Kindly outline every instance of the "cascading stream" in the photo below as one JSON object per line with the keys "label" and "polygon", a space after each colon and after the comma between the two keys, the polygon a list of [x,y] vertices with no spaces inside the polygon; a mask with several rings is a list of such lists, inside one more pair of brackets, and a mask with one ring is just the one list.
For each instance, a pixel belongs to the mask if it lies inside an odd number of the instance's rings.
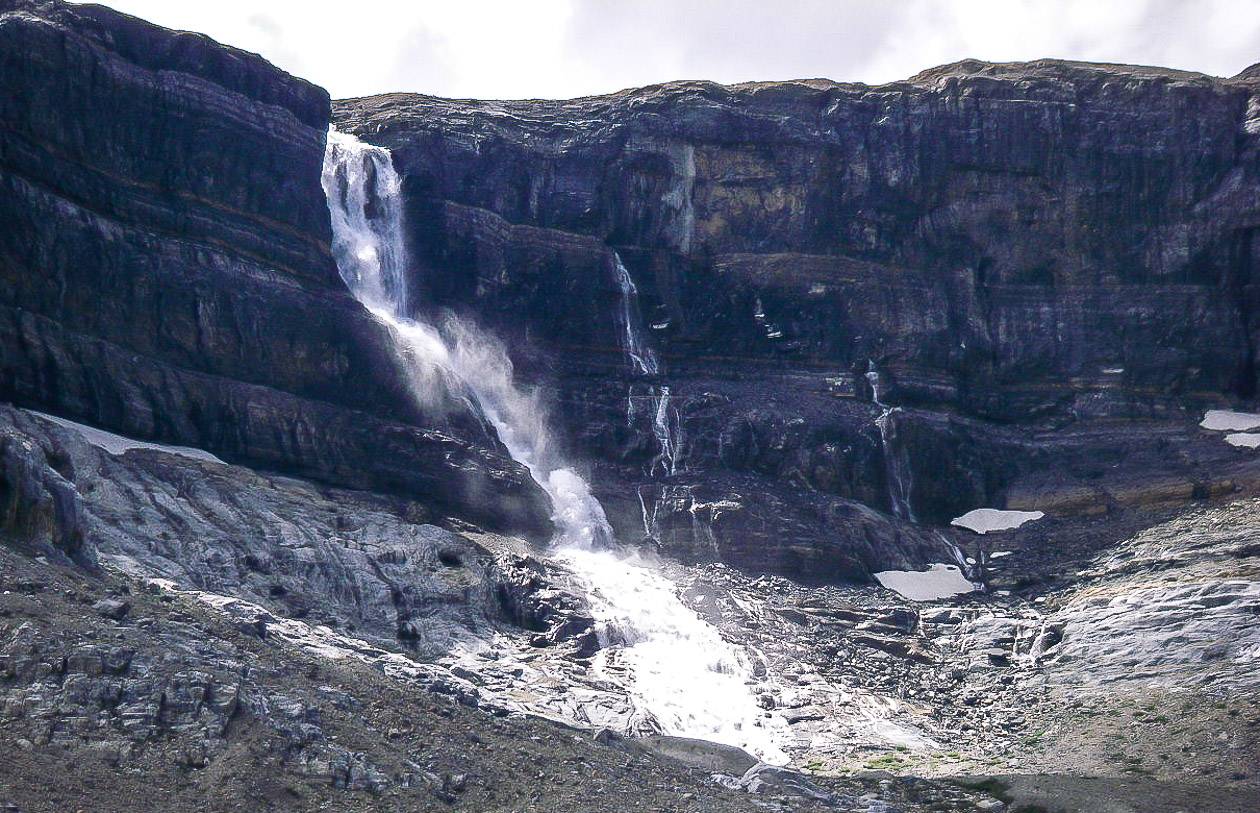
{"label": "cascading stream", "polygon": [[638,385],[631,385],[627,401],[627,423],[629,428],[637,429],[642,421],[646,419],[657,447],[657,452],[646,466],[646,474],[650,477],[669,477],[678,474],[684,436],[681,419],[673,400],[669,385],[649,385],[645,394],[637,393]]}
{"label": "cascading stream", "polygon": [[911,475],[904,459],[898,452],[895,442],[897,438],[896,427],[892,417],[901,411],[899,407],[892,407],[882,402],[880,389],[881,383],[880,375],[873,362],[869,362],[865,376],[872,389],[872,398],[875,404],[882,409],[881,415],[876,419],[876,425],[880,434],[882,452],[888,484],[890,503],[894,516],[911,521],[917,521],[910,501],[912,484]]}
{"label": "cascading stream", "polygon": [[[600,548],[616,543],[606,515],[584,479],[558,456],[537,396],[514,385],[512,365],[501,344],[471,324],[450,317],[437,326],[407,318],[401,187],[388,151],[330,129],[322,179],[333,223],[333,252],[342,277],[352,294],[388,329],[413,394],[423,407],[440,403],[448,386],[469,393],[514,459],[523,464],[551,498],[557,532],[552,555],[565,562],[588,587],[590,608],[603,628],[601,658],[629,671],[628,692],[640,716],[654,719],[664,733],[696,737],[741,746],[768,761],[786,761],[749,686],[753,679],[749,657],[682,603],[673,584],[638,558]],[[645,373],[655,369],[655,358],[641,349],[636,357]]]}
{"label": "cascading stream", "polygon": [[[648,476],[673,476],[676,472],[682,441],[681,424],[677,409],[673,405],[669,387],[662,384],[649,387],[647,396],[636,395],[634,385],[630,387],[627,406],[627,418],[632,429],[637,416],[642,413],[635,402],[645,397],[651,400],[651,430],[659,450],[648,467]],[[628,270],[617,252],[613,250],[612,257],[614,270],[620,296],[617,320],[621,329],[621,344],[632,369],[638,375],[653,377],[660,375],[660,365],[652,346],[644,339],[638,305],[638,291]]]}
{"label": "cascading stream", "polygon": [[618,318],[622,333],[623,347],[634,369],[643,375],[654,376],[659,373],[659,365],[653,350],[642,338],[638,308],[638,292],[628,270],[615,250],[612,254],[615,274],[620,294],[620,306]]}

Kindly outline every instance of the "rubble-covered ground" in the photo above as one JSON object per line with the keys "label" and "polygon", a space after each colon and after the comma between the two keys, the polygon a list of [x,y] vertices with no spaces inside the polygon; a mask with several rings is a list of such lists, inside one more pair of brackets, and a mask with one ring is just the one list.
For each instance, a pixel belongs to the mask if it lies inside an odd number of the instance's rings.
{"label": "rubble-covered ground", "polygon": [[433,515],[419,504],[322,486],[155,448],[103,448],[75,429],[7,408],[0,412],[4,545],[0,547],[0,739],[6,753],[0,802],[18,810],[348,809],[591,810],[1260,810],[1260,502],[1207,503],[1186,512],[1072,521],[1049,519],[981,537],[944,529],[942,538],[985,567],[986,590],[917,603],[877,586],[813,587],[714,565],[658,563],[685,601],[753,658],[757,699],[791,764],[780,770],[724,748],[656,736],[629,696],[626,669],[601,649],[577,578],[546,552]]}
{"label": "rubble-covered ground", "polygon": [[740,785],[730,789],[711,779],[712,770],[692,768],[639,749],[626,741],[526,715],[479,707],[477,701],[439,682],[381,671],[374,663],[306,651],[282,634],[269,634],[266,624],[244,623],[190,596],[113,573],[97,575],[0,546],[0,738],[5,750],[0,806],[19,811],[185,811],[254,809],[588,811],[593,809],[690,811],[775,809],[781,804],[795,810],[974,810],[992,794],[913,779],[800,780],[817,801],[771,783],[754,794]]}

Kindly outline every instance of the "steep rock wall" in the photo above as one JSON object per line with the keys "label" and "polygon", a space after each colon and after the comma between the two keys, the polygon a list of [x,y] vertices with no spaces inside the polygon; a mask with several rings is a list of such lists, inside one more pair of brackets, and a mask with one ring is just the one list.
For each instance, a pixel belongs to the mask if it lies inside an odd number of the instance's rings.
{"label": "steep rock wall", "polygon": [[[1155,68],[1043,61],[1009,66],[963,61],[879,88],[818,80],[729,86],[687,81],[568,101],[456,101],[402,93],[334,103],[337,126],[392,149],[405,184],[421,306],[470,311],[509,341],[520,370],[553,390],[554,411],[596,471],[595,480],[623,537],[642,538],[685,558],[712,558],[807,578],[835,578],[942,556],[932,534],[885,517],[854,523],[861,504],[892,513],[893,477],[905,478],[915,518],[940,523],[976,505],[1044,506],[1084,514],[1232,493],[1257,483],[1256,461],[1199,437],[1193,423],[1203,405],[1247,402],[1256,394],[1255,229],[1260,223],[1260,85],[1247,73],[1229,80]],[[633,307],[663,364],[658,378],[637,376],[624,353],[614,250],[627,267],[639,294]],[[663,450],[651,418],[663,385],[681,437],[681,463],[667,476],[654,464]],[[901,406],[888,443],[878,429],[870,371],[879,373],[881,401]]]}
{"label": "steep rock wall", "polygon": [[168,31],[101,7],[21,0],[0,2],[0,255],[0,397],[136,436],[207,448],[230,459],[357,487],[404,491],[476,521],[545,534],[546,499],[478,420],[463,410],[424,415],[409,398],[382,328],[345,292],[329,252],[329,217],[319,181],[330,105],[325,91],[285,74],[259,58],[193,34]]}
{"label": "steep rock wall", "polygon": [[[960,62],[881,88],[817,81],[731,86],[682,82],[567,102],[465,102],[402,94],[336,103],[336,121],[394,149],[414,196],[442,216],[417,234],[419,244],[454,282],[441,282],[436,294],[477,296],[483,309],[529,303],[535,331],[558,342],[609,345],[606,327],[582,314],[585,301],[553,304],[543,320],[526,275],[503,276],[492,262],[475,263],[456,247],[472,233],[496,230],[465,207],[492,211],[508,223],[588,235],[623,251],[651,312],[670,321],[657,335],[665,354],[864,369],[868,358],[895,372],[904,398],[957,404],[974,415],[1008,420],[1077,406],[1098,390],[1116,393],[1094,411],[1129,414],[1139,408],[1126,399],[1216,393],[1251,396],[1255,378],[1252,268],[1259,211],[1255,79],[1224,80],[1168,70],[1044,61],[1017,65]],[[770,339],[752,317],[757,298],[782,335]],[[609,292],[606,281],[574,272],[586,281],[557,283]]]}

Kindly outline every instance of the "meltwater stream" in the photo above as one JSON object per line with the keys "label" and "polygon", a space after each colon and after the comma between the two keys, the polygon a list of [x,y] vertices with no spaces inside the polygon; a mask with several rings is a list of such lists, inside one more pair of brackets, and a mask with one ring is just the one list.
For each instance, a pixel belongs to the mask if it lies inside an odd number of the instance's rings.
{"label": "meltwater stream", "polygon": [[872,389],[872,400],[882,411],[876,422],[880,437],[892,512],[896,517],[917,522],[911,502],[912,479],[907,462],[897,448],[897,434],[894,416],[901,411],[900,407],[893,407],[886,404],[881,400],[881,377],[872,360],[865,375]]}
{"label": "meltwater stream", "polygon": [[[681,421],[678,411],[673,402],[669,385],[647,385],[647,395],[636,392],[638,387],[631,385],[627,405],[627,420],[631,429],[635,429],[636,421],[646,412],[640,402],[649,401],[647,409],[652,434],[659,450],[647,467],[649,476],[671,476],[676,475],[683,442]],[[644,338],[638,301],[638,291],[628,270],[617,251],[611,253],[615,278],[619,291],[619,305],[617,317],[621,333],[621,347],[634,373],[641,376],[656,377],[661,373],[660,363],[650,343]]]}
{"label": "meltwater stream", "polygon": [[551,551],[587,585],[591,610],[601,625],[602,661],[608,668],[629,672],[628,690],[639,718],[653,718],[664,733],[695,737],[740,746],[770,762],[786,761],[752,692],[753,672],[746,652],[728,642],[679,599],[675,585],[637,558],[608,549],[616,543],[605,513],[584,479],[560,458],[550,435],[543,410],[535,394],[515,386],[511,362],[498,342],[469,323],[449,318],[437,326],[408,318],[400,184],[388,151],[332,130],[329,134],[322,180],[333,224],[333,251],[340,273],[351,293],[391,332],[400,365],[420,403],[439,398],[439,381],[469,392],[514,459],[526,466],[551,499],[558,533]]}

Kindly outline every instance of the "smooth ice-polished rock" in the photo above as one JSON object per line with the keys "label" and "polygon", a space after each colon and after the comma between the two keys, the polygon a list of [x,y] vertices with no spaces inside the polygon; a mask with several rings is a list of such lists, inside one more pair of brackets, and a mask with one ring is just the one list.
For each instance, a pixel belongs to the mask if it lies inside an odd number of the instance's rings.
{"label": "smooth ice-polished rock", "polygon": [[479,523],[545,536],[549,528],[546,498],[483,425],[464,409],[428,415],[417,408],[400,375],[386,331],[345,292],[329,251],[329,217],[320,178],[330,108],[327,93],[253,56],[195,34],[172,32],[101,7],[23,0],[0,1],[0,223],[0,397],[136,437],[200,447],[233,461],[302,474],[340,485],[403,492]]}
{"label": "smooth ice-polished rock", "polygon": [[[494,593],[499,572],[487,556],[461,536],[426,523],[425,509],[405,498],[331,488],[295,478],[263,474],[244,467],[193,458],[164,449],[135,448],[113,455],[85,439],[80,432],[26,411],[0,405],[0,494],[14,494],[13,503],[0,509],[0,535],[43,553],[62,553],[84,563],[104,562],[141,580],[159,578],[180,587],[254,602],[281,616],[308,619],[355,631],[356,637],[397,646],[428,656],[447,651],[453,641],[500,612]],[[112,618],[120,606],[103,604],[93,609]]]}

